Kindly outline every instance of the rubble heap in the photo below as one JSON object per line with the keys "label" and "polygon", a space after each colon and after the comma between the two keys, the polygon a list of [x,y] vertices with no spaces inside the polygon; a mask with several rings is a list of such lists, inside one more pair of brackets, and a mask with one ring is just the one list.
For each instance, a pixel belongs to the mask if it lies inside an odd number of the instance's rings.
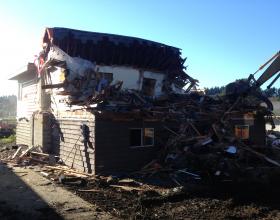
{"label": "rubble heap", "polygon": [[[163,141],[163,146],[159,154],[158,158],[145,166],[140,173],[152,175],[161,172],[168,174],[171,179],[179,185],[189,179],[196,180],[217,180],[228,181],[249,179],[254,180],[268,180],[269,170],[274,172],[275,168],[280,168],[279,158],[280,159],[279,149],[269,146],[252,143],[249,138],[244,138],[238,134],[237,130],[233,125],[235,115],[256,115],[262,117],[267,116],[268,120],[271,115],[269,111],[256,100],[250,101],[250,97],[245,98],[241,98],[233,102],[228,96],[211,98],[203,95],[191,94],[178,97],[171,96],[159,105],[154,105],[150,109],[146,109],[146,113],[154,115],[151,117],[161,116],[164,128],[169,132],[168,139]],[[165,125],[168,120],[175,121],[178,126],[171,128]]]}
{"label": "rubble heap", "polygon": [[[141,171],[143,173],[157,173],[161,171],[167,172],[176,183],[180,184],[175,178],[179,175],[184,175],[183,179],[215,179],[230,180],[243,178],[247,177],[249,172],[256,168],[279,167],[280,165],[277,161],[278,152],[271,148],[264,146],[256,146],[248,140],[244,140],[236,134],[236,130],[233,125],[233,118],[239,115],[247,115],[264,117],[272,114],[267,107],[262,106],[261,102],[252,97],[241,97],[220,96],[212,97],[195,93],[177,94],[170,90],[170,85],[166,85],[166,94],[157,98],[146,96],[139,91],[126,89],[122,89],[122,81],[112,85],[102,85],[99,90],[94,92],[90,91],[89,96],[85,96],[88,90],[76,89],[84,94],[74,94],[70,84],[64,84],[64,90],[57,93],[66,96],[68,105],[78,105],[83,106],[86,110],[94,112],[97,114],[109,114],[116,113],[125,117],[131,118],[148,119],[160,121],[167,132],[167,139],[162,141],[162,147],[158,157]],[[100,80],[95,79],[93,89],[99,86]],[[81,80],[88,83],[91,81]],[[83,87],[83,84],[77,83]],[[168,124],[172,124],[171,128]]]}

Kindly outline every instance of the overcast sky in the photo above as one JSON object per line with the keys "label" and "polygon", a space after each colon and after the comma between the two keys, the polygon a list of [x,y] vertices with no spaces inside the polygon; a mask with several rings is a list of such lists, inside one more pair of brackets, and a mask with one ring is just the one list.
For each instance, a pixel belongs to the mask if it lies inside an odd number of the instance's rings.
{"label": "overcast sky", "polygon": [[139,37],[156,41],[181,48],[184,57],[188,57],[186,63],[188,67],[188,74],[199,80],[202,87],[222,86],[238,78],[244,78],[253,72],[276,52],[280,50],[279,30],[279,17],[280,1],[274,0],[236,0],[232,1],[220,0],[176,0],[133,0],[84,0],[28,1],[0,0],[0,62],[1,66],[0,85],[0,95],[17,94],[16,84],[8,81],[9,76],[14,74],[29,62],[34,60],[34,56],[40,49],[42,37],[45,27],[65,27],[98,32],[104,32]]}

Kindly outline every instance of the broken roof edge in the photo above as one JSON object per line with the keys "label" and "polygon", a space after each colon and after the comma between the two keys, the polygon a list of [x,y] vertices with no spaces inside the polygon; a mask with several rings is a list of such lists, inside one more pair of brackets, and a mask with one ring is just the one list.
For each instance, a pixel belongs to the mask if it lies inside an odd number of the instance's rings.
{"label": "broken roof edge", "polygon": [[136,68],[144,70],[163,73],[168,75],[170,80],[181,81],[179,84],[184,88],[186,80],[194,83],[198,81],[186,73],[184,64],[186,60],[181,57],[181,49],[164,44],[140,38],[104,33],[93,32],[57,27],[47,28],[46,27],[43,38],[43,44],[47,53],[51,47],[57,47],[67,54],[72,57],[78,57],[95,63],[99,65],[112,66],[124,66]]}
{"label": "broken roof edge", "polygon": [[[66,36],[70,33],[68,32],[75,33],[79,36],[84,38],[85,41],[90,39],[91,38],[95,37],[99,40],[103,37],[107,37],[111,40],[116,43],[124,43],[127,39],[130,43],[131,42],[135,40],[140,42],[145,43],[152,45],[156,45],[162,47],[166,47],[171,48],[178,51],[181,51],[181,49],[177,47],[172,46],[155,41],[150,40],[142,38],[124,35],[113,34],[107,33],[88,31],[61,27],[46,27],[45,30],[43,37],[43,43],[54,43],[53,40],[58,37],[59,38],[58,34],[62,38]],[[88,35],[87,37],[85,36]]]}
{"label": "broken roof edge", "polygon": [[83,31],[65,28],[46,28],[43,37],[43,47],[47,53],[51,46],[56,46],[72,57],[79,57],[100,64],[108,65],[131,66],[142,69],[153,69],[162,72],[174,72],[175,75],[187,68],[184,65],[185,60],[181,56],[181,50],[177,48],[160,43],[152,41],[134,37],[123,36],[119,35],[102,33]]}
{"label": "broken roof edge", "polygon": [[26,65],[20,69],[20,70],[13,74],[12,74],[8,80],[18,80],[25,76],[26,75],[32,73],[37,73],[37,69],[34,63],[27,63],[27,65]]}

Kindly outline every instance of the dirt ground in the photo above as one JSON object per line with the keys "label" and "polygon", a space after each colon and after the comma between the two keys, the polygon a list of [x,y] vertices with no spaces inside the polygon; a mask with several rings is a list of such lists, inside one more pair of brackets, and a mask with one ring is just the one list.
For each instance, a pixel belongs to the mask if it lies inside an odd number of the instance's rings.
{"label": "dirt ground", "polygon": [[89,188],[98,190],[95,192],[88,193],[75,191],[77,194],[86,200],[98,205],[103,210],[109,212],[113,215],[126,219],[280,219],[280,193],[272,189],[265,189],[261,187],[247,186],[242,186],[238,187],[228,185],[227,187],[223,186],[215,186],[197,189],[192,188],[191,190],[186,189],[185,191],[176,193],[177,187],[173,189],[175,192],[168,195],[159,195],[152,193],[141,194],[134,192],[123,192],[121,193],[117,190],[97,186]]}
{"label": "dirt ground", "polygon": [[[161,192],[152,190],[143,192],[135,190],[127,191],[111,187],[107,183],[97,181],[88,183],[84,186],[72,186],[55,183],[42,176],[40,172],[43,168],[39,166],[17,167],[0,163],[0,219],[8,220],[17,219],[118,219],[280,219],[280,190],[278,185],[267,185],[245,184],[239,185],[227,183],[219,184],[215,184],[210,186],[192,184],[183,189],[179,187],[164,189]],[[7,151],[2,151],[3,155]],[[82,190],[91,190],[86,192]]]}

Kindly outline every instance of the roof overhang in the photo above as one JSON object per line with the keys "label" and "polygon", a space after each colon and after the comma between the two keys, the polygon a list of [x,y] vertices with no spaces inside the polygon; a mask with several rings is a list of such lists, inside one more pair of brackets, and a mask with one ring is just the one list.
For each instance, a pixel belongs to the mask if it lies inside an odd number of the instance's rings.
{"label": "roof overhang", "polygon": [[14,74],[8,79],[11,80],[18,80],[16,81],[24,80],[26,78],[35,78],[37,73],[37,69],[35,65],[32,63],[28,63],[28,64],[21,69],[21,70]]}

